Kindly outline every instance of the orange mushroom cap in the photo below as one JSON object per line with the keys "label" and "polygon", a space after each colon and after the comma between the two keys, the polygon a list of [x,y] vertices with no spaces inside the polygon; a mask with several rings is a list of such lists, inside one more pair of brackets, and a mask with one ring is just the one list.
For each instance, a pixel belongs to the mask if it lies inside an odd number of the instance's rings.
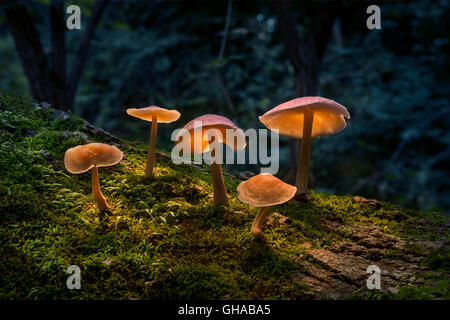
{"label": "orange mushroom cap", "polygon": [[237,188],[238,198],[243,202],[255,207],[265,207],[283,203],[289,200],[294,196],[297,189],[296,187],[286,183],[275,177],[269,173],[261,173],[239,184]]}
{"label": "orange mushroom cap", "polygon": [[303,134],[303,126],[304,112],[309,109],[313,111],[314,113],[311,137],[315,137],[331,135],[339,132],[345,128],[346,124],[344,117],[349,119],[350,115],[346,108],[335,101],[321,97],[315,96],[310,97],[303,97],[291,100],[277,106],[263,114],[259,119],[266,127],[272,130],[278,129],[280,134],[294,138],[302,138]]}
{"label": "orange mushroom cap", "polygon": [[158,117],[157,118],[157,123],[169,123],[178,120],[180,117],[180,113],[175,110],[170,110],[156,106],[149,106],[142,108],[130,108],[126,110],[127,114],[134,117],[151,122],[154,116]]}
{"label": "orange mushroom cap", "polygon": [[[196,118],[187,123],[183,128],[184,129],[190,132],[191,151],[195,153],[203,153],[209,151],[209,139],[207,133],[208,130],[217,130],[221,133],[220,142],[224,143],[235,151],[239,151],[245,148],[246,144],[245,139],[245,135],[242,129],[238,128],[231,120],[223,116],[212,114],[207,114]],[[233,129],[237,139],[232,139],[235,141],[227,141],[226,129]],[[202,148],[201,152],[196,152],[194,145],[194,141],[202,141]],[[175,139],[176,143],[179,143],[179,139],[182,135],[184,131],[180,131]],[[197,129],[201,127],[201,136],[198,136]],[[187,143],[183,141],[182,143]]]}
{"label": "orange mushroom cap", "polygon": [[70,173],[77,174],[85,172],[89,170],[93,167],[105,167],[114,165],[120,162],[123,157],[123,153],[116,147],[101,143],[90,143],[85,145],[81,145],[68,149],[65,154],[64,161],[65,167]]}

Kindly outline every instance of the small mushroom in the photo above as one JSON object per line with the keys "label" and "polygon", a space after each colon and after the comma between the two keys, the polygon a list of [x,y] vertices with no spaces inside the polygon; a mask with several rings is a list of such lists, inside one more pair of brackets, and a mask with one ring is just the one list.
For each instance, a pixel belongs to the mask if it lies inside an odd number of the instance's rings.
{"label": "small mushroom", "polygon": [[[204,153],[210,151],[210,143],[208,135],[208,131],[212,130],[216,130],[220,131],[219,139],[223,139],[218,142],[224,143],[235,151],[238,151],[244,149],[246,145],[244,132],[239,128],[230,120],[225,117],[213,114],[207,114],[192,120],[185,125],[183,129],[189,131],[191,140],[189,148],[190,146],[191,153],[196,154]],[[221,164],[214,161],[211,164],[211,171],[213,187],[214,205],[221,205],[226,204],[228,200],[223,177]],[[226,129],[235,130],[236,135],[240,137],[233,141],[227,141]],[[214,158],[221,159],[221,154],[213,154]],[[175,140],[179,142],[180,136],[182,131],[180,131]],[[201,148],[196,148],[196,144],[201,145]],[[195,135],[198,131],[201,135]],[[214,152],[220,152],[220,150],[214,150]]]}
{"label": "small mushroom", "polygon": [[271,206],[284,203],[289,200],[295,195],[297,188],[280,180],[269,173],[261,173],[239,184],[237,188],[238,198],[242,201],[254,207],[259,207],[260,209],[252,224],[251,231],[255,237],[265,241],[265,237],[262,231],[262,227],[265,220],[269,213]]}
{"label": "small mushroom", "polygon": [[345,128],[346,124],[345,118],[349,119],[350,115],[346,108],[335,101],[317,96],[318,97],[304,97],[291,100],[275,107],[258,118],[268,128],[272,130],[278,129],[280,134],[294,138],[301,139],[301,145],[296,176],[296,182],[297,192],[295,196],[295,200],[309,200],[308,186],[309,166],[311,146],[311,139],[316,137],[332,135],[339,132]]}
{"label": "small mushroom", "polygon": [[101,143],[90,143],[85,145],[81,145],[68,149],[65,153],[64,161],[66,169],[73,174],[78,174],[83,173],[91,169],[92,181],[92,191],[100,211],[102,211],[110,208],[110,207],[100,189],[98,173],[98,167],[106,167],[114,165],[120,162],[123,157],[123,153],[116,147]]}
{"label": "small mushroom", "polygon": [[157,123],[170,123],[175,121],[179,119],[180,115],[179,111],[161,108],[157,106],[151,106],[137,109],[135,108],[130,108],[126,110],[129,115],[143,120],[152,122],[150,134],[150,139],[147,157],[145,176],[147,178],[153,176],[153,168],[155,160],[155,154],[157,131]]}

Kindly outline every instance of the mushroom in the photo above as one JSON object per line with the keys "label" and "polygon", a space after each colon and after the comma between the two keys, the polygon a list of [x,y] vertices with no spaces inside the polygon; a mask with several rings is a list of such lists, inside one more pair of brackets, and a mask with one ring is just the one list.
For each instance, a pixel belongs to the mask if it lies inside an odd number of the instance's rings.
{"label": "mushroom", "polygon": [[265,220],[269,213],[271,206],[284,203],[289,200],[295,195],[297,188],[280,180],[269,173],[261,173],[239,184],[237,188],[238,196],[240,200],[254,207],[259,207],[260,209],[252,224],[251,231],[254,236],[264,241],[265,237],[262,231],[262,227]]}
{"label": "mushroom", "polygon": [[316,96],[318,97],[305,97],[294,99],[279,105],[268,111],[258,119],[268,128],[272,130],[278,129],[280,134],[294,138],[301,139],[301,148],[299,154],[295,185],[297,186],[296,200],[309,200],[308,186],[309,166],[311,143],[311,139],[317,137],[331,135],[339,132],[345,128],[346,124],[345,118],[349,119],[350,115],[346,108],[338,103],[332,100]]}
{"label": "mushroom", "polygon": [[145,175],[146,178],[153,176],[153,169],[154,163],[157,132],[157,123],[170,123],[175,121],[179,119],[180,115],[179,111],[161,108],[157,106],[150,106],[143,108],[130,108],[126,110],[129,115],[143,120],[152,122],[150,134],[150,140],[148,149],[146,166]]}
{"label": "mushroom", "polygon": [[123,153],[116,147],[101,143],[91,143],[84,145],[80,145],[69,149],[65,152],[64,163],[66,168],[70,173],[75,174],[83,173],[91,169],[92,181],[92,191],[100,211],[102,211],[110,208],[110,207],[100,189],[98,173],[98,167],[106,167],[114,165],[120,162],[123,157]]}
{"label": "mushroom", "polygon": [[[189,146],[187,146],[193,154],[201,154],[210,151],[210,143],[208,133],[212,130],[220,131],[214,136],[218,138],[220,142],[224,143],[235,151],[240,151],[246,147],[244,131],[239,128],[230,120],[223,116],[212,114],[207,114],[189,121],[175,138],[176,143],[179,143],[181,134],[187,130],[190,134]],[[214,149],[214,159],[211,164],[211,171],[213,187],[213,201],[215,205],[221,205],[226,204],[228,200],[223,177],[221,163],[218,163],[214,160],[222,158],[219,150]],[[236,130],[234,132],[237,137],[237,141],[227,141],[226,129]],[[202,147],[197,149],[197,144]]]}

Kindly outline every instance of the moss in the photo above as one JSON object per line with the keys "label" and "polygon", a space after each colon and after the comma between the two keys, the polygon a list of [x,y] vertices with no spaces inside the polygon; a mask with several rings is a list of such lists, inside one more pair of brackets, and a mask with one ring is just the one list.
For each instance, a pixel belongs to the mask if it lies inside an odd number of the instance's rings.
{"label": "moss", "polygon": [[[226,175],[225,181],[230,197],[229,206],[216,208],[212,204],[212,187],[208,166],[203,170],[187,165],[175,165],[163,156],[157,162],[154,179],[144,179],[146,153],[144,144],[128,143],[120,147],[127,159],[114,167],[99,169],[101,188],[113,208],[106,214],[99,214],[92,195],[89,173],[72,175],[65,171],[62,162],[65,150],[83,142],[82,137],[68,136],[62,133],[81,130],[84,122],[71,114],[69,119],[53,118],[51,109],[32,105],[30,101],[3,91],[0,95],[0,256],[0,299],[7,299],[102,299],[106,298],[121,299],[296,299],[309,297],[310,288],[290,277],[300,268],[297,260],[307,259],[304,242],[311,243],[315,247],[324,247],[338,240],[353,241],[345,232],[337,234],[328,231],[318,222],[325,217],[337,218],[347,223],[381,226],[385,232],[408,238],[432,239],[436,234],[418,227],[417,221],[427,220],[430,225],[438,225],[448,218],[434,214],[402,209],[387,202],[378,207],[353,202],[350,196],[343,197],[312,193],[312,202],[302,205],[284,204],[273,209],[290,218],[290,224],[275,223],[265,228],[268,244],[262,244],[254,240],[249,230],[257,211],[236,199],[236,187],[240,181]],[[82,290],[67,290],[65,269],[72,264],[81,266]],[[444,257],[431,263],[432,268],[448,269],[448,260]],[[404,296],[421,297],[418,292],[408,291]],[[434,289],[445,295],[443,287],[439,286]],[[100,136],[89,136],[91,140],[100,141]]]}

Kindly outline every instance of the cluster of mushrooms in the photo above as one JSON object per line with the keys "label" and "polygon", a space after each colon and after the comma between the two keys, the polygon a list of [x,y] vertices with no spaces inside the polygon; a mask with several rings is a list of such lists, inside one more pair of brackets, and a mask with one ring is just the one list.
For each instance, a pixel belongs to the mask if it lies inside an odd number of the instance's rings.
{"label": "cluster of mushrooms", "polygon": [[[308,185],[311,138],[330,135],[340,132],[346,125],[345,118],[349,119],[350,115],[345,107],[332,100],[320,97],[303,97],[288,101],[275,107],[258,118],[269,130],[278,130],[279,134],[293,138],[301,139],[301,145],[298,163],[295,186],[286,183],[268,173],[261,173],[241,183],[237,188],[238,198],[243,202],[260,209],[252,225],[251,230],[255,237],[265,240],[262,228],[272,206],[286,202],[293,198],[298,201],[309,201]],[[123,153],[116,147],[101,143],[90,143],[68,149],[65,154],[64,161],[66,168],[70,173],[79,174],[91,170],[92,178],[92,191],[100,211],[111,209],[100,189],[98,174],[98,167],[112,166],[122,161]],[[225,131],[230,128],[243,136],[243,131],[230,120],[220,115],[206,114],[188,122],[184,127],[190,134],[191,139],[190,144],[192,153],[196,154],[209,152],[210,139],[208,132],[220,131],[221,142],[227,145],[235,151],[242,150],[247,145],[233,141],[227,141]],[[155,152],[158,123],[169,123],[179,119],[180,113],[175,110],[169,110],[155,106],[149,106],[141,109],[132,108],[127,110],[128,115],[151,122],[150,138],[145,173],[146,178],[153,177],[153,169],[155,162]],[[221,164],[213,161],[211,167],[213,190],[213,201],[215,205],[226,205],[228,198],[223,178]],[[222,155],[213,155],[215,159],[220,159]],[[200,126],[202,130],[194,130]],[[201,148],[193,147],[200,144]],[[202,142],[197,144],[193,141]]]}

